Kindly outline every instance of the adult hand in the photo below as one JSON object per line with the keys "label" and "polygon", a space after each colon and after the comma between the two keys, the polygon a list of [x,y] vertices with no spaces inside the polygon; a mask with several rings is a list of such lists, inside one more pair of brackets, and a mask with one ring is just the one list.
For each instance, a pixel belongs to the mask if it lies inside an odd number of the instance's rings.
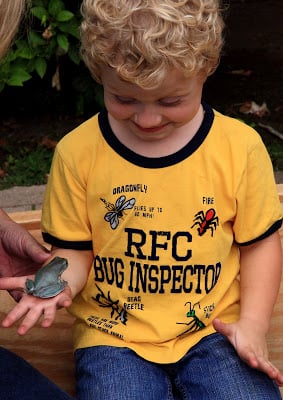
{"label": "adult hand", "polygon": [[219,319],[214,319],[213,324],[216,331],[225,336],[226,336],[235,349],[241,359],[247,363],[251,367],[263,371],[280,386],[283,386],[283,374],[273,365],[269,359],[265,334],[257,324],[255,321],[240,319],[237,323],[229,324],[225,324]]}
{"label": "adult hand", "polygon": [[[10,219],[4,211],[0,209],[0,277],[10,277],[30,275],[35,273],[42,265],[45,262],[50,258],[50,252],[42,246],[22,227]],[[10,293],[15,300],[19,301],[23,293],[21,290],[11,290]]]}

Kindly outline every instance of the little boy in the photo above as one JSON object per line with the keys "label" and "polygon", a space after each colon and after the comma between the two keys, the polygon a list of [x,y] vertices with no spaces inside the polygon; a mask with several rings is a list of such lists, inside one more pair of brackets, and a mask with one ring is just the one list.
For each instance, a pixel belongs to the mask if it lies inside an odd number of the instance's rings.
{"label": "little boy", "polygon": [[278,291],[281,274],[281,247],[278,233],[282,216],[269,157],[257,133],[242,123],[222,115],[201,100],[204,81],[216,68],[221,50],[223,26],[218,1],[212,0],[84,0],[83,5],[82,44],[84,59],[94,77],[104,87],[105,109],[69,134],[58,144],[53,162],[44,204],[42,226],[45,240],[52,245],[52,255],[68,258],[69,267],[62,276],[70,284],[63,293],[52,299],[44,300],[25,296],[4,321],[5,327],[26,314],[18,332],[23,335],[43,314],[42,326],[50,326],[57,306],[68,306],[77,319],[74,329],[75,353],[78,384],[78,400],[201,399],[273,400],[281,398],[276,384],[283,385],[283,375],[269,362],[265,337]]}

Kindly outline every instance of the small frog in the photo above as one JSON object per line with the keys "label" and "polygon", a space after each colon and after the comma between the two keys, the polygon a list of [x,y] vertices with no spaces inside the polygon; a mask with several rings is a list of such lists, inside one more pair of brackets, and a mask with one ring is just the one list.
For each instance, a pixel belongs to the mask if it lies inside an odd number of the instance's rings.
{"label": "small frog", "polygon": [[47,298],[54,297],[65,289],[67,282],[61,279],[61,275],[68,266],[68,261],[64,258],[59,257],[55,257],[53,260],[36,272],[34,280],[28,279],[26,281],[26,292],[31,295],[42,298]]}

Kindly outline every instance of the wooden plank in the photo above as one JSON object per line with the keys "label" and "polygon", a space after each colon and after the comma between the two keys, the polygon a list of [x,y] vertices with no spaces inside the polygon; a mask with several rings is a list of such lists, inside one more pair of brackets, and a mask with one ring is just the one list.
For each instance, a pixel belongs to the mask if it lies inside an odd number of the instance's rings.
{"label": "wooden plank", "polygon": [[41,210],[30,210],[32,211],[16,212],[9,214],[10,217],[16,222],[28,230],[39,230],[40,228],[41,214]]}
{"label": "wooden plank", "polygon": [[279,196],[280,202],[283,203],[283,184],[277,184],[277,188]]}

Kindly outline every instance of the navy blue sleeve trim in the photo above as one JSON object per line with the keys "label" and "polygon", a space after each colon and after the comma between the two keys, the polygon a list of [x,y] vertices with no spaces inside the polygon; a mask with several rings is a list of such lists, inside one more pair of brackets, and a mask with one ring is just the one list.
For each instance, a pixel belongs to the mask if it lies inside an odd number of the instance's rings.
{"label": "navy blue sleeve trim", "polygon": [[265,233],[261,235],[257,238],[247,242],[242,243],[238,243],[239,246],[247,246],[257,242],[261,240],[266,238],[277,231],[281,227],[282,223],[282,219],[277,221],[265,232]]}
{"label": "navy blue sleeve trim", "polygon": [[93,250],[92,241],[65,241],[57,238],[45,232],[42,232],[42,236],[44,241],[49,244],[56,247],[60,248],[76,250]]}

